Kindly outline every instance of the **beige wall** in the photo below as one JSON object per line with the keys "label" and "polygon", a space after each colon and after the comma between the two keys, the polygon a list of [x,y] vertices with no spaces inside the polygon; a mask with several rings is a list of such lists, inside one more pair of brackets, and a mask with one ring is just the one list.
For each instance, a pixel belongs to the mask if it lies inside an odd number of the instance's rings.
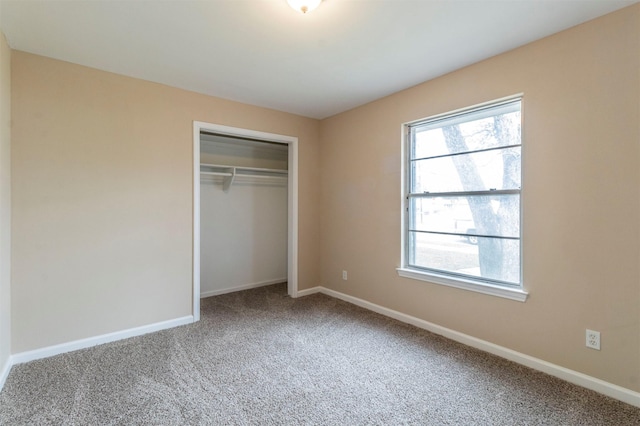
{"label": "beige wall", "polygon": [[8,360],[11,352],[11,307],[10,302],[11,258],[11,136],[11,52],[4,36],[0,31],[0,375]]}
{"label": "beige wall", "polygon": [[13,218],[12,349],[15,353],[180,317],[192,314],[192,124],[195,120],[299,137],[299,289],[313,287],[319,282],[318,207],[319,190],[318,147],[319,122],[311,119],[219,99],[16,51],[12,52],[13,170]]}
{"label": "beige wall", "polygon": [[[640,391],[640,175],[640,24],[640,5],[636,5],[323,121],[321,131],[321,179],[322,285],[636,391]],[[524,92],[523,111],[524,168],[523,197],[524,221],[524,283],[531,297],[524,303],[399,277],[395,274],[401,258],[401,123]],[[585,348],[585,328],[601,331],[602,351]],[[349,271],[349,281],[341,281],[341,270]]]}

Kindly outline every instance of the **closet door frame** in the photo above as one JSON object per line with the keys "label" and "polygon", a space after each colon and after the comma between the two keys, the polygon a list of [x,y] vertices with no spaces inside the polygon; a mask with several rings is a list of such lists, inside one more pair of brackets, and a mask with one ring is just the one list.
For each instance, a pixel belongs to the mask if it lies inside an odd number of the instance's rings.
{"label": "closet door frame", "polygon": [[294,298],[298,296],[298,166],[298,137],[275,134],[197,121],[193,121],[193,128],[193,314],[194,322],[200,319],[200,190],[200,135],[201,131],[213,132],[223,135],[241,137],[279,143],[288,145],[288,255],[287,264],[288,294]]}

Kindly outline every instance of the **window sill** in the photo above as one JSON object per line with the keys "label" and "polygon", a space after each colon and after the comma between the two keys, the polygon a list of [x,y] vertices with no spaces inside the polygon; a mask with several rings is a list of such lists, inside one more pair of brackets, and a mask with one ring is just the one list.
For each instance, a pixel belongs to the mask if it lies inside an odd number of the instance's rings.
{"label": "window sill", "polygon": [[525,302],[529,293],[521,289],[515,289],[489,284],[480,284],[470,280],[459,279],[455,279],[441,275],[426,272],[413,269],[403,268],[397,268],[396,270],[399,276],[447,286],[480,293],[509,299],[518,301]]}

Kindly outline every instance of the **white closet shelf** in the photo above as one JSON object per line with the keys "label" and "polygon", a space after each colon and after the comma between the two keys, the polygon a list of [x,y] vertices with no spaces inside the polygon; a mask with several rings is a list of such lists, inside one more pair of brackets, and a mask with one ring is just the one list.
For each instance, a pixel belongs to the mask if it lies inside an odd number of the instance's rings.
{"label": "white closet shelf", "polygon": [[262,168],[235,166],[200,163],[200,174],[203,175],[224,177],[223,188],[224,192],[228,191],[236,177],[264,178],[267,179],[286,179],[288,176],[288,171],[280,169]]}

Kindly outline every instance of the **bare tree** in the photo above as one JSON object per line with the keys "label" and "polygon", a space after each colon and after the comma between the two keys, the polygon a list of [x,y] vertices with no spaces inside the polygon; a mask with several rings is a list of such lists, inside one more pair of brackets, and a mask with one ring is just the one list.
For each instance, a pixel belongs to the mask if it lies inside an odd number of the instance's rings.
{"label": "bare tree", "polygon": [[[513,233],[513,224],[518,223],[519,217],[512,217],[519,212],[518,205],[518,197],[501,196],[498,210],[494,211],[491,201],[491,196],[470,196],[468,201],[476,232],[480,235],[509,235]],[[480,272],[483,277],[505,279],[512,281],[519,279],[512,271],[518,271],[517,265],[513,265],[513,256],[508,255],[510,241],[497,238],[478,238],[478,244]],[[484,135],[474,135],[478,137],[494,137],[502,146],[519,144],[519,129],[515,129],[504,114],[495,117],[488,127],[481,130]],[[467,155],[456,155],[451,157],[457,172],[464,191],[471,191],[478,188],[478,183],[483,180],[474,161]],[[503,188],[519,188],[519,170],[520,158],[517,151],[506,149],[502,151],[503,174]],[[445,143],[450,153],[469,151],[467,139],[458,125],[442,127]]]}

